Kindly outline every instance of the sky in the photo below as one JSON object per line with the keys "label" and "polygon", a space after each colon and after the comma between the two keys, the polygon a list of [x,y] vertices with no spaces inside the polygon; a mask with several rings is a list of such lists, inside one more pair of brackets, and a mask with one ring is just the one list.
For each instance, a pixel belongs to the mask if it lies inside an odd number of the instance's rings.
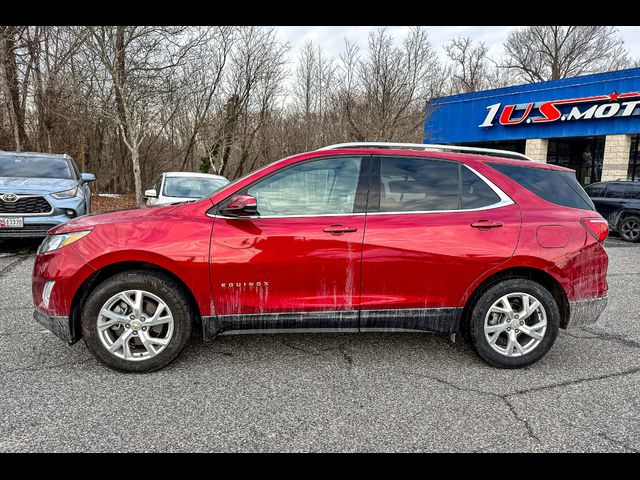
{"label": "sky", "polygon": [[[345,37],[358,43],[362,48],[366,47],[368,33],[376,30],[378,26],[281,26],[277,28],[282,39],[290,42],[291,49],[289,53],[291,58],[296,58],[299,49],[306,40],[311,40],[316,44],[322,46],[325,51],[332,56],[337,57],[343,50]],[[426,26],[430,40],[442,59],[446,57],[443,46],[451,39],[460,36],[468,36],[477,41],[483,41],[489,48],[489,54],[495,58],[499,57],[502,51],[502,46],[513,26]],[[640,58],[640,26],[623,26],[619,28],[619,32],[633,58]],[[400,26],[388,26],[387,30],[399,45],[410,27]]]}

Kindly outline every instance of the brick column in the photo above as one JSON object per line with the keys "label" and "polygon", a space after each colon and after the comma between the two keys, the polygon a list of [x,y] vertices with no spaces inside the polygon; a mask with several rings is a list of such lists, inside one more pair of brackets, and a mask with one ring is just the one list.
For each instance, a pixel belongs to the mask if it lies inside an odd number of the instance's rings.
{"label": "brick column", "polygon": [[601,181],[614,180],[621,178],[626,180],[628,171],[631,140],[631,135],[610,135],[606,136],[604,150],[603,165]]}
{"label": "brick column", "polygon": [[547,161],[548,139],[527,139],[525,147],[525,154],[534,160],[539,162],[546,163]]}

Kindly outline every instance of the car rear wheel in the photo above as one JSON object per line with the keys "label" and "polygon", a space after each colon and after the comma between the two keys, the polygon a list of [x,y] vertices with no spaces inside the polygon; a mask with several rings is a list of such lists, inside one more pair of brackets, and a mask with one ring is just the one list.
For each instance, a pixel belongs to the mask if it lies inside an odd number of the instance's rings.
{"label": "car rear wheel", "polygon": [[113,276],[98,285],[88,298],[82,310],[82,328],[84,341],[91,352],[103,363],[116,370],[142,373],[157,370],[167,365],[180,353],[191,334],[193,313],[179,286],[171,279],[156,272],[140,271],[128,271]]}
{"label": "car rear wheel", "polygon": [[634,216],[629,216],[624,218],[620,224],[619,230],[621,238],[626,241],[632,242],[636,242],[640,241],[640,217]]}
{"label": "car rear wheel", "polygon": [[488,288],[480,297],[473,307],[469,321],[469,336],[472,345],[480,357],[492,365],[502,368],[518,368],[533,364],[545,355],[555,341],[558,332],[560,316],[558,305],[549,291],[541,285],[528,279],[518,278],[504,280]]}

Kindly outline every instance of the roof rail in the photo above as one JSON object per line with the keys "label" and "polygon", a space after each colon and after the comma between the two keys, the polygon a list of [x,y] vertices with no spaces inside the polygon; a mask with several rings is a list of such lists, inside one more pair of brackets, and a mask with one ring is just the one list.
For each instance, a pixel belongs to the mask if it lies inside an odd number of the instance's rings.
{"label": "roof rail", "polygon": [[331,145],[320,148],[317,150],[330,150],[344,148],[379,148],[402,149],[424,150],[427,151],[432,150],[455,151],[466,153],[471,153],[490,154],[508,158],[512,158],[530,161],[535,161],[522,153],[504,150],[453,145],[431,144],[401,143],[383,142],[351,142]]}

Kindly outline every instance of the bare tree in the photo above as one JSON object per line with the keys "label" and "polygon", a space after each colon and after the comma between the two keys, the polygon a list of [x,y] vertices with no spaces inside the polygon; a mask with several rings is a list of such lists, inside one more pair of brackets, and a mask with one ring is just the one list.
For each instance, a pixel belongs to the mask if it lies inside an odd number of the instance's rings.
{"label": "bare tree", "polygon": [[452,87],[454,92],[461,93],[474,92],[486,88],[489,82],[488,73],[490,61],[487,54],[489,49],[483,42],[479,42],[477,46],[473,46],[473,40],[469,37],[459,37],[451,40],[445,47],[448,58],[453,62],[452,79]]}
{"label": "bare tree", "polygon": [[368,51],[361,57],[357,48],[348,42],[342,58],[342,82],[340,94],[347,125],[349,137],[358,140],[418,140],[422,135],[422,125],[424,121],[424,104],[434,91],[433,78],[438,78],[439,67],[437,57],[429,42],[426,30],[420,27],[413,27],[401,47],[395,47],[393,39],[383,28],[369,35]]}
{"label": "bare tree", "polygon": [[14,146],[17,151],[23,150],[27,143],[27,137],[25,129],[25,91],[28,74],[22,77],[26,80],[21,82],[17,62],[17,57],[18,43],[23,32],[26,27],[14,26],[0,26],[0,77],[9,113],[9,117],[13,132]]}
{"label": "bare tree", "polygon": [[95,72],[99,79],[111,84],[115,101],[115,111],[107,110],[102,113],[117,125],[121,137],[131,156],[136,202],[139,207],[142,203],[142,181],[140,159],[140,148],[148,133],[148,129],[159,118],[158,113],[162,108],[161,96],[173,88],[172,74],[182,62],[193,44],[186,42],[185,29],[181,27],[127,26],[95,27],[86,45],[97,61]]}
{"label": "bare tree", "polygon": [[630,62],[617,28],[609,26],[530,26],[511,31],[504,46],[504,67],[513,70],[523,81],[532,82],[551,80],[628,67]]}

